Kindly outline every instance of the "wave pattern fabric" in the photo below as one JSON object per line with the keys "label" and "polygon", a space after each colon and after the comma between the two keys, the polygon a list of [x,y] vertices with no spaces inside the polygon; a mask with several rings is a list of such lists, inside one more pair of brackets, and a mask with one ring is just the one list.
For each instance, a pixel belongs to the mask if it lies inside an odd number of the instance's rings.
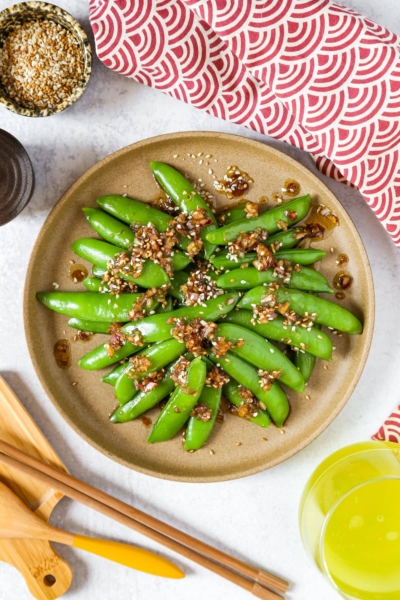
{"label": "wave pattern fabric", "polygon": [[390,416],[385,422],[383,426],[379,429],[377,433],[372,436],[372,439],[382,441],[387,441],[396,443],[400,443],[400,405]]}
{"label": "wave pattern fabric", "polygon": [[90,18],[95,37],[98,56],[111,69],[220,117],[282,140],[317,155],[317,164],[324,173],[357,186],[396,244],[400,248],[400,45],[398,36],[353,11],[328,0],[148,0],[90,0]]}

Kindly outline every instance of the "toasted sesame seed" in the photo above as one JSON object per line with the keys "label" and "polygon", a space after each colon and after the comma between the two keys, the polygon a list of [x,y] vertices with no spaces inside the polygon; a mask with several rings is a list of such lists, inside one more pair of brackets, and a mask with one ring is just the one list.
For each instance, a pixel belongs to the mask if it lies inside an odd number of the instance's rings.
{"label": "toasted sesame seed", "polygon": [[57,289],[60,287],[58,283],[54,282],[52,284],[56,290]]}
{"label": "toasted sesame seed", "polygon": [[279,433],[283,435],[284,433],[285,435],[285,430],[281,429],[279,431],[281,432]]}
{"label": "toasted sesame seed", "polygon": [[211,449],[210,448],[209,453],[210,455],[214,455],[216,453]]}
{"label": "toasted sesame seed", "polygon": [[242,445],[240,444],[242,443],[238,442],[236,443],[236,447],[238,447]]}
{"label": "toasted sesame seed", "polygon": [[73,383],[72,381],[72,386],[74,386],[78,385],[78,382],[74,381]]}
{"label": "toasted sesame seed", "polygon": [[263,437],[262,439],[261,437],[262,441],[266,442],[267,440],[267,438]]}
{"label": "toasted sesame seed", "polygon": [[323,367],[324,370],[327,370],[328,368],[325,364]]}
{"label": "toasted sesame seed", "polygon": [[173,158],[175,158],[179,157],[179,154],[175,154],[174,153]]}
{"label": "toasted sesame seed", "polygon": [[306,400],[310,400],[310,396],[308,395],[305,396]]}

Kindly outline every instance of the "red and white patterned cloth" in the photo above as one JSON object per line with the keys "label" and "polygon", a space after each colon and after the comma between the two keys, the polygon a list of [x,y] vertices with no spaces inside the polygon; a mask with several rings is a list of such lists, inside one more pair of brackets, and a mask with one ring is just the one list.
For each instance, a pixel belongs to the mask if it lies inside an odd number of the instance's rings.
{"label": "red and white patterned cloth", "polygon": [[313,153],[322,172],[358,187],[369,205],[400,248],[400,40],[398,36],[351,10],[329,0],[89,0],[91,24],[95,35],[97,54],[106,66],[122,74],[225,119],[248,127]]}

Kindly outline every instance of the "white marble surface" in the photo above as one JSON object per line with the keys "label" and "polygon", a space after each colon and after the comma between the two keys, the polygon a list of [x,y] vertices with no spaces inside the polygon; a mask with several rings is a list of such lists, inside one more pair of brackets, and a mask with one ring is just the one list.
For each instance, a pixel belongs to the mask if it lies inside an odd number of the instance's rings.
{"label": "white marble surface", "polygon": [[[350,212],[366,245],[373,268],[377,304],[376,327],[371,351],[364,373],[348,404],[332,425],[315,441],[298,455],[269,471],[244,479],[225,483],[205,485],[181,484],[151,478],[128,470],[98,453],[70,429],[44,394],[31,364],[24,337],[22,318],[22,301],[24,278],[31,249],[45,218],[60,196],[85,170],[110,153],[133,142],[162,133],[189,130],[212,130],[236,133],[264,141],[268,140],[245,129],[219,120],[109,71],[95,59],[92,79],[86,95],[66,113],[41,120],[21,118],[0,107],[0,126],[16,136],[26,147],[33,161],[36,177],[36,191],[30,204],[17,219],[0,229],[0,250],[3,282],[0,288],[0,372],[8,381],[73,474],[215,545],[288,578],[291,583],[289,600],[334,600],[337,596],[308,562],[301,546],[297,524],[298,503],[306,480],[321,459],[344,445],[368,438],[398,402],[400,343],[393,334],[400,315],[400,255],[357,191],[324,179]],[[144,575],[65,547],[59,549],[71,564],[76,574],[66,598],[81,600],[93,597],[97,600],[164,599],[218,600],[228,596],[233,600],[246,600],[248,594],[216,576],[179,558],[176,562],[182,565],[187,575],[185,579],[175,582]],[[102,535],[155,548],[154,544],[78,504],[64,499],[53,514],[52,523],[81,533]],[[400,28],[400,4],[394,0],[348,0],[347,4],[386,26]],[[10,566],[0,563],[0,600],[24,600],[30,597],[22,579]],[[59,4],[76,16],[89,33],[87,5],[79,0],[58,0]],[[273,142],[281,149],[313,169],[309,155]],[[242,522],[236,510],[240,505],[257,518]],[[0,10],[9,5],[9,0],[0,0]]]}

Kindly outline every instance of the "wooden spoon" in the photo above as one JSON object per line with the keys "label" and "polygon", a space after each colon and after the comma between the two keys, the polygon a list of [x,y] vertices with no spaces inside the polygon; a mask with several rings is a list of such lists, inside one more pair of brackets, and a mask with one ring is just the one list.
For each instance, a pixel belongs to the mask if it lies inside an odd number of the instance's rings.
{"label": "wooden spoon", "polygon": [[149,551],[122,543],[83,536],[62,530],[49,524],[38,517],[4,484],[0,482],[0,538],[9,539],[41,539],[59,543],[79,548],[137,570],[168,578],[184,578],[184,574],[179,568],[166,559]]}

